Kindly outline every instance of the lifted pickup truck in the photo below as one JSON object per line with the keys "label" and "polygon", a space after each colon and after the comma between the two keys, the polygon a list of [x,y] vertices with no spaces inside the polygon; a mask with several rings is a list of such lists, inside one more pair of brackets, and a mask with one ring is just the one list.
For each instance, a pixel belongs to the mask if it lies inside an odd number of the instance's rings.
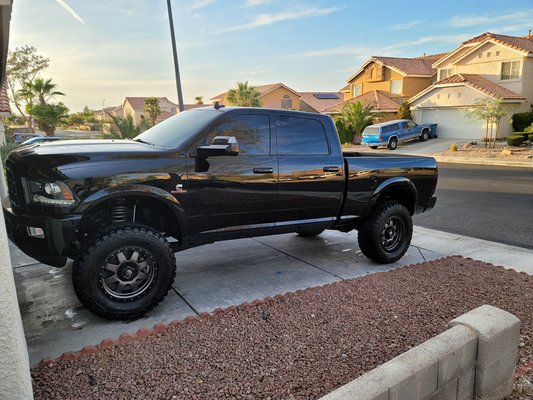
{"label": "lifted pickup truck", "polygon": [[73,285],[78,298],[91,311],[103,317],[115,319],[136,317],[155,307],[166,295],[174,280],[176,266],[174,252],[222,240],[294,232],[304,237],[317,236],[326,228],[347,232],[357,228],[359,245],[365,255],[379,263],[391,263],[401,258],[409,247],[412,235],[412,215],[432,209],[436,201],[437,166],[434,158],[399,155],[390,156],[342,152],[334,123],[328,115],[258,108],[226,108],[215,106],[186,111],[161,123],[131,140],[67,141],[28,146],[13,151],[5,161],[10,201],[4,212],[10,237],[27,254],[44,263],[58,267],[63,266],[68,258],[73,259]]}

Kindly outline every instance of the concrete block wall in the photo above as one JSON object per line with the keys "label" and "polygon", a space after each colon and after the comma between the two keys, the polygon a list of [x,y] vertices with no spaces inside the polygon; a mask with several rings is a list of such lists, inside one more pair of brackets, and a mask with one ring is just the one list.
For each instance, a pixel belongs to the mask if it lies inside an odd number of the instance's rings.
{"label": "concrete block wall", "polygon": [[507,312],[492,306],[484,305],[469,312],[451,321],[447,331],[406,352],[325,396],[320,400],[489,400],[499,400],[512,393],[513,377],[517,356],[520,323],[519,319]]}

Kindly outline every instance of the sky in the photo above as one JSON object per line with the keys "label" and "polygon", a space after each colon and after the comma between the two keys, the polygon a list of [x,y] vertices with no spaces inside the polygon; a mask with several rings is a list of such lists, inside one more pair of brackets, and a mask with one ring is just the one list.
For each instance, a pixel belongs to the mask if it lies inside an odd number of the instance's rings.
{"label": "sky", "polygon": [[[465,40],[484,32],[523,36],[533,27],[533,2],[529,0],[496,1],[490,0],[451,0],[447,3],[427,1],[268,0],[171,0],[172,4],[181,77],[185,103],[193,103],[195,96],[203,96],[204,102],[244,81],[254,85],[282,82],[296,91],[336,91],[345,86],[347,78],[353,73],[372,55],[410,57],[451,51]],[[177,96],[166,0],[14,0],[10,36],[10,49],[26,45],[35,46],[40,54],[50,59],[50,67],[42,73],[44,78],[52,78],[66,96],[60,99],[75,113],[87,105],[92,109],[120,105],[125,96],[165,96],[176,102]]]}

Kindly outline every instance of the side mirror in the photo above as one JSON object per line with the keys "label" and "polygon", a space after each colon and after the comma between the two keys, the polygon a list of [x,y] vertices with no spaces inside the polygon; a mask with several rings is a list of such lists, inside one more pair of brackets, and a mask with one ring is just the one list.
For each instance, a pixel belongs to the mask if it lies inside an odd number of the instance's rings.
{"label": "side mirror", "polygon": [[231,136],[216,136],[213,140],[211,145],[197,147],[197,152],[200,157],[204,158],[216,156],[237,156],[239,153],[239,146],[235,137]]}

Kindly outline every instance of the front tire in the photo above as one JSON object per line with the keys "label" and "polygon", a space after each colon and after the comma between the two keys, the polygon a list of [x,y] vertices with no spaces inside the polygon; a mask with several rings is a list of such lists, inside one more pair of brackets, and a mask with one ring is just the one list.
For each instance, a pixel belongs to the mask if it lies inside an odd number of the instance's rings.
{"label": "front tire", "polygon": [[174,279],[176,267],[174,255],[166,239],[159,232],[143,226],[117,227],[99,234],[81,252],[73,267],[72,276],[74,289],[79,300],[88,309],[99,316],[110,319],[128,319],[143,315],[161,302],[171,288]]}
{"label": "front tire", "polygon": [[363,254],[374,261],[380,263],[392,263],[400,259],[405,253],[409,247],[412,239],[413,228],[411,216],[408,210],[402,204],[395,202],[387,202],[374,209],[358,231],[358,238],[359,246]]}

